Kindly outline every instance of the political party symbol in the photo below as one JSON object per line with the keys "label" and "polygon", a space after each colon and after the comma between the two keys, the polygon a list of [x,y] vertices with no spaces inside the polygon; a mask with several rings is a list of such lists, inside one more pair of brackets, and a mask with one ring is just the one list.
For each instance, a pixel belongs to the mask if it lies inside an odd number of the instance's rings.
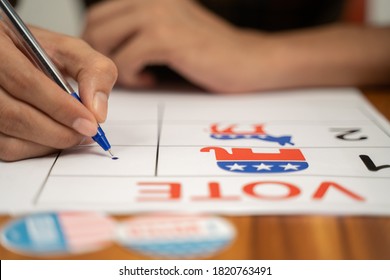
{"label": "political party symbol", "polygon": [[210,136],[215,139],[222,140],[226,140],[249,139],[254,139],[271,142],[277,143],[282,146],[287,144],[294,145],[291,140],[292,136],[283,136],[277,137],[267,134],[264,130],[264,125],[261,124],[253,125],[253,129],[250,131],[237,131],[237,125],[229,125],[228,127],[222,128],[219,127],[218,124],[212,124],[211,127],[211,132]]}
{"label": "political party symbol", "polygon": [[300,171],[308,168],[308,164],[300,149],[279,149],[279,153],[254,153],[251,148],[232,148],[232,152],[230,154],[226,149],[219,147],[203,147],[200,152],[209,152],[214,149],[217,162],[217,165],[222,169],[227,171],[239,173],[283,173]]}

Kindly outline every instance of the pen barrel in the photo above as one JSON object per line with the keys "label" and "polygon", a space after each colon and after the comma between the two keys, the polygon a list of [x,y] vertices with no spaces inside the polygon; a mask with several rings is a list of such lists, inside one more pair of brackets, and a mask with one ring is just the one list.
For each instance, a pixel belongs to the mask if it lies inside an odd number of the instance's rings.
{"label": "pen barrel", "polygon": [[80,97],[79,96],[76,92],[74,92],[70,95],[75,98],[80,102],[82,102]]}
{"label": "pen barrel", "polygon": [[93,137],[92,138],[95,142],[99,144],[100,147],[107,151],[111,149],[111,146],[108,141],[106,137],[104,132],[100,126],[98,126],[97,134]]}

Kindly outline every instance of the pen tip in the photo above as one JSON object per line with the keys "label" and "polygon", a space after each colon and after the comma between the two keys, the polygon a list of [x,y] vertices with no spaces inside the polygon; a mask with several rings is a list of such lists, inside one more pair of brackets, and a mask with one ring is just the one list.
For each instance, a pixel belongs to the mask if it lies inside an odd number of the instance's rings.
{"label": "pen tip", "polygon": [[111,157],[111,159],[115,160],[120,159],[118,157],[114,156],[110,149],[108,151]]}

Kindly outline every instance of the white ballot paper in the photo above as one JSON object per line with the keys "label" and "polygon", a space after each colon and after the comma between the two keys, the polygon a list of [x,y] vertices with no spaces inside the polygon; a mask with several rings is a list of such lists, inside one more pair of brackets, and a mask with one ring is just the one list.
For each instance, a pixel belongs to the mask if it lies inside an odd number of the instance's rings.
{"label": "white ballot paper", "polygon": [[102,126],[112,145],[112,151],[119,159],[114,161],[97,145],[81,146],[63,151],[56,155],[10,163],[0,162],[0,213],[18,213],[30,211],[78,211],[82,210],[129,214],[144,212],[181,212],[214,213],[234,215],[289,214],[380,215],[390,215],[390,124],[365,99],[357,90],[349,88],[338,89],[312,89],[278,92],[271,92],[229,96],[186,92],[132,92],[116,89],[111,94],[108,120]]}

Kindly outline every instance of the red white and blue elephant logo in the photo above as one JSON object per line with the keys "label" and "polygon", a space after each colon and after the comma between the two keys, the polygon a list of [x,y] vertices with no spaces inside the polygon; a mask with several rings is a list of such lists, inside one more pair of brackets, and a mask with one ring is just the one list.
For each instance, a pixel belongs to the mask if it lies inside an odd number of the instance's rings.
{"label": "red white and blue elephant logo", "polygon": [[253,125],[253,129],[245,131],[246,130],[239,130],[236,125],[230,125],[226,127],[222,128],[217,124],[212,124],[210,128],[210,137],[214,139],[223,140],[253,139],[277,143],[282,146],[287,144],[294,145],[291,140],[292,136],[273,136],[265,132],[263,124],[259,124]]}
{"label": "red white and blue elephant logo", "polygon": [[222,169],[227,171],[241,173],[284,173],[300,171],[308,168],[308,164],[300,149],[279,149],[279,153],[254,153],[251,148],[233,148],[230,154],[226,149],[219,147],[203,147],[200,152],[207,152],[214,151],[218,166]]}

